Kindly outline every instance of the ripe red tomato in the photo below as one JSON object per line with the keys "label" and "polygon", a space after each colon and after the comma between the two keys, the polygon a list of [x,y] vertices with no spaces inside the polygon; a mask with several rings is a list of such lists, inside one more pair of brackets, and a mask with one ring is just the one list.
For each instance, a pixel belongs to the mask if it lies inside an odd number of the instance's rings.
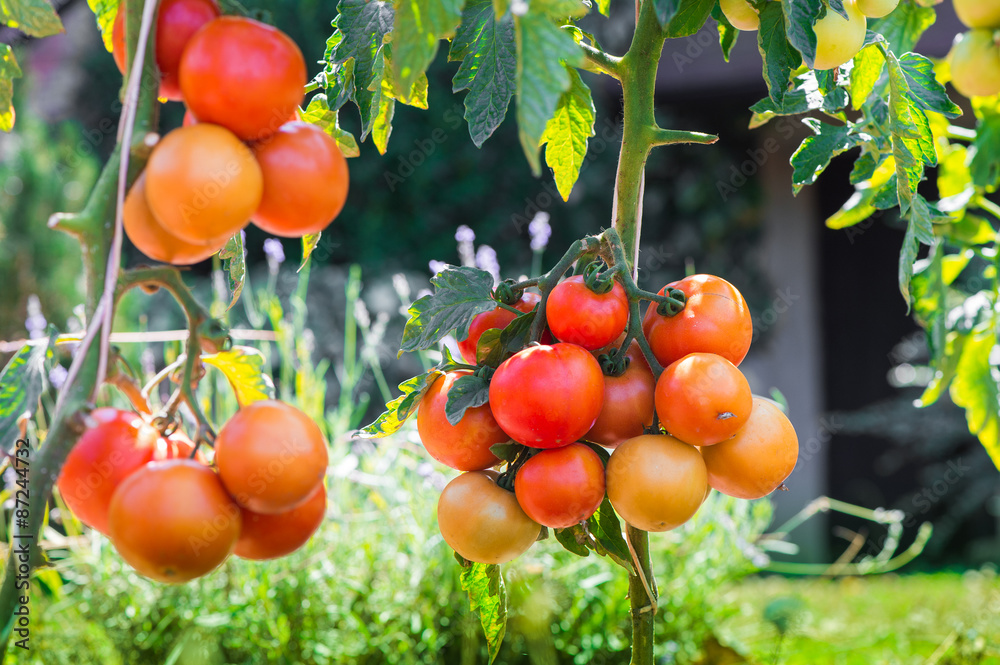
{"label": "ripe red tomato", "polygon": [[450,372],[438,377],[421,399],[417,420],[418,432],[423,445],[434,459],[456,470],[465,471],[479,470],[491,467],[500,461],[489,451],[492,445],[508,441],[509,437],[498,425],[488,405],[467,409],[461,421],[453,427],[447,419],[445,411],[448,394],[456,380],[462,376],[471,375],[471,371],[463,370]]}
{"label": "ripe red tomato", "polygon": [[60,495],[70,509],[82,522],[104,534],[108,534],[108,509],[114,492],[120,483],[155,457],[159,433],[136,413],[112,408],[97,408],[89,415],[96,424],[85,431],[68,455],[57,482]]}
{"label": "ripe red tomato", "polygon": [[535,345],[522,350],[501,364],[492,377],[489,392],[489,404],[500,427],[517,442],[536,448],[555,448],[575,442],[590,430],[600,414],[603,405],[604,379],[600,364],[588,351],[577,345],[559,343],[552,345]]}
{"label": "ripe red tomato", "polygon": [[752,407],[752,394],[748,383],[741,371],[725,358],[711,353],[692,353],[668,366],[657,381],[655,394],[656,410],[662,425],[670,434],[693,446],[709,446],[730,438],[747,423]]}
{"label": "ripe red tomato", "polygon": [[[220,11],[214,0],[162,0],[158,9],[156,28],[156,62],[161,74],[159,96],[171,100],[178,100],[182,99],[178,76],[182,54],[191,37],[203,26],[220,15]],[[125,62],[124,5],[120,5],[112,31],[113,55],[120,71],[124,73]]]}
{"label": "ripe red tomato", "polygon": [[136,247],[150,259],[175,265],[188,265],[201,262],[219,251],[228,242],[228,236],[224,236],[212,242],[192,243],[183,240],[167,231],[157,220],[149,208],[146,197],[146,179],[144,173],[139,176],[126,198],[123,210],[123,224],[125,233]]}
{"label": "ripe red tomato", "polygon": [[590,350],[600,349],[613,341],[624,331],[628,321],[629,302],[623,286],[615,280],[612,290],[604,294],[593,293],[585,284],[583,275],[574,275],[556,285],[551,292],[546,304],[546,320],[553,335],[561,341],[576,344]]}
{"label": "ripe red tomato", "polygon": [[266,232],[283,237],[297,237],[322,231],[341,212],[348,193],[349,180],[347,163],[335,140],[316,125],[295,121],[283,124],[276,134],[255,145],[253,149],[263,174],[263,194],[260,205],[253,217],[254,223]]}
{"label": "ripe red tomato", "polygon": [[521,508],[514,494],[496,485],[497,471],[485,470],[464,473],[449,482],[442,492],[437,507],[438,525],[443,538],[453,550],[470,561],[491,564],[507,563],[529,549],[539,536],[540,526],[529,518]]}
{"label": "ripe red tomato", "polygon": [[626,440],[643,434],[645,428],[652,425],[654,413],[654,394],[656,380],[637,343],[633,341],[627,353],[630,363],[624,374],[620,376],[604,376],[604,404],[600,415],[589,432],[583,437],[587,440],[612,448]]}
{"label": "ripe red tomato", "polygon": [[306,82],[306,68],[302,54],[295,42],[279,30],[248,18],[225,16],[212,21],[192,37],[183,54],[180,66],[180,84],[184,99],[194,116],[202,122],[219,124],[229,129],[243,140],[260,140],[275,133],[303,102]]}
{"label": "ripe red tomato", "polygon": [[141,574],[152,579],[169,583],[185,582],[205,574],[219,566],[231,553],[240,533],[241,521],[240,511],[223,486],[217,474],[210,468],[193,460],[177,459],[147,464],[124,480],[114,493],[109,512],[109,537],[122,558]]}
{"label": "ripe red tomato", "polygon": [[671,318],[659,315],[654,304],[650,304],[646,311],[643,323],[643,331],[655,356],[664,367],[691,353],[704,352],[720,355],[736,365],[740,364],[749,349],[752,338],[752,320],[744,298],[734,286],[721,278],[709,275],[694,275],[665,286],[659,293],[664,294],[668,288],[677,288],[685,293],[687,300],[684,310]]}
{"label": "ripe red tomato", "polygon": [[537,453],[520,467],[515,478],[515,494],[522,509],[533,521],[551,528],[567,528],[586,520],[598,510],[605,494],[605,472],[601,457],[585,444],[574,443],[569,445]]}
{"label": "ripe red tomato", "polygon": [[768,400],[754,396],[752,412],[746,424],[734,437],[715,445],[703,448],[702,452],[708,472],[708,481],[711,486],[724,494],[745,499],[757,499],[771,493],[788,477],[796,465],[798,454],[798,440],[793,426],[783,412]]}
{"label": "ripe red tomato", "polygon": [[[517,314],[498,306],[493,310],[476,315],[471,322],[466,339],[457,342],[460,353],[468,364],[477,364],[476,352],[479,340],[485,331],[492,328],[503,329],[516,318]],[[513,307],[524,313],[530,312],[540,300],[540,295],[536,293],[525,291],[520,299]],[[543,344],[546,338],[543,334]]]}
{"label": "ripe red tomato", "polygon": [[304,503],[324,479],[328,462],[327,442],[319,428],[303,411],[277,400],[263,400],[244,406],[226,422],[217,435],[215,443],[215,462],[224,485],[240,506],[261,514],[273,514],[286,512]]}
{"label": "ripe red tomato", "polygon": [[271,515],[259,514],[241,507],[241,518],[242,528],[233,552],[237,556],[245,559],[260,560],[272,559],[288,555],[305,545],[322,523],[326,512],[326,489],[321,484],[304,503],[289,511]]}
{"label": "ripe red tomato", "polygon": [[262,198],[262,173],[250,149],[229,131],[217,125],[200,123],[192,126],[179,128],[167,134],[152,151],[145,173],[146,200],[155,218],[167,232],[189,243],[198,245],[213,244],[220,238],[230,237],[245,227]]}
{"label": "ripe red tomato", "polygon": [[607,495],[617,513],[630,524],[642,530],[658,532],[672,529],[684,523],[696,513],[709,492],[705,462],[697,449],[670,436],[658,435],[645,435],[624,441],[613,452],[606,468]]}

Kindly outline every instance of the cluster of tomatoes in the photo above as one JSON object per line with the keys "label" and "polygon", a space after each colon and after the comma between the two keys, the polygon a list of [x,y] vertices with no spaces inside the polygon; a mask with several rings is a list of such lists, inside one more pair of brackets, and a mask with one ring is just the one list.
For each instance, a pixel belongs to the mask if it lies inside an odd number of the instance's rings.
{"label": "cluster of tomatoes", "polygon": [[284,556],[303,546],[320,525],[325,515],[326,493],[323,483],[328,461],[327,443],[321,431],[304,412],[277,400],[265,400],[242,407],[218,432],[211,461],[180,430],[166,436],[140,415],[115,408],[98,408],[89,415],[91,424],[72,449],[58,479],[58,492],[68,507],[83,523],[108,536],[123,559],[143,575],[162,582],[181,583],[215,570],[231,553],[246,559],[264,560]]}
{"label": "cluster of tomatoes", "polygon": [[1000,47],[997,42],[996,32],[1000,27],[1000,0],[954,0],[954,8],[958,17],[970,30],[957,36],[949,57],[951,66],[952,85],[965,97],[984,96],[1000,95]]}
{"label": "cluster of tomatoes", "polygon": [[[281,31],[246,17],[222,16],[214,0],[162,0],[156,24],[156,62],[161,74],[159,96],[187,103],[185,126],[170,132],[154,147],[146,168],[128,194],[123,212],[124,230],[137,248],[153,260],[180,265],[195,263],[212,256],[251,221],[266,232],[285,237],[297,237],[322,231],[341,211],[348,192],[348,167],[336,141],[317,126],[297,121],[297,110],[304,100],[307,68],[297,44]],[[119,11],[113,31],[113,53],[120,69],[125,69],[124,11]]]}
{"label": "cluster of tomatoes", "polygon": [[[880,18],[888,15],[898,6],[899,0],[843,0],[842,5],[847,18],[832,10],[824,0],[825,15],[813,25],[816,38],[816,51],[813,68],[817,70],[833,69],[849,62],[864,46],[867,30],[867,18]],[[729,22],[739,30],[751,31],[759,29],[760,21],[757,9],[747,0],[720,0],[720,7]],[[981,0],[969,0],[976,3]]]}
{"label": "cluster of tomatoes", "polygon": [[[487,404],[467,409],[454,426],[445,414],[449,394],[458,379],[472,370],[441,373],[422,397],[417,417],[420,440],[433,458],[463,473],[445,486],[438,503],[438,523],[445,541],[464,558],[483,563],[504,563],[522,554],[537,538],[542,526],[558,529],[572,527],[592,517],[607,496],[616,512],[631,525],[649,531],[666,531],[693,517],[712,489],[743,499],[761,498],[778,488],[795,467],[799,448],[795,431],[784,413],[769,400],[754,396],[738,365],[749,350],[753,326],[745,300],[733,285],[716,276],[695,275],[665,286],[660,295],[683,292],[686,302],[682,311],[669,317],[651,303],[642,322],[643,336],[664,371],[656,378],[634,339],[628,349],[619,349],[629,320],[629,298],[617,279],[609,289],[592,290],[582,275],[565,279],[552,289],[542,311],[553,343],[530,344],[500,364],[490,378]],[[517,314],[500,307],[477,316],[459,347],[468,363],[475,363],[478,340],[486,329],[506,326]],[[513,440],[524,447],[502,476],[490,468],[500,464],[490,447]],[[628,360],[618,364],[618,375],[605,375],[597,356],[627,353]],[[530,312],[541,297],[526,291],[516,309]],[[613,450],[606,465],[593,443]]]}

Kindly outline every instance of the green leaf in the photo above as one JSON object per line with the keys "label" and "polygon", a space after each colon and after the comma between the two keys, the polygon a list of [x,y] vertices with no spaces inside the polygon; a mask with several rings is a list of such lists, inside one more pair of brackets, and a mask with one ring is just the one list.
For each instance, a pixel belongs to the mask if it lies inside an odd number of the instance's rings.
{"label": "green leaf", "polygon": [[223,269],[228,275],[229,288],[232,295],[227,311],[231,309],[239,299],[245,282],[246,272],[246,256],[243,232],[239,231],[231,238],[219,253],[219,257],[223,262]]}
{"label": "green leaf", "polygon": [[18,432],[17,421],[23,414],[33,414],[38,405],[38,401],[44,389],[47,378],[47,366],[53,357],[55,331],[50,327],[50,344],[26,344],[9,361],[0,376],[0,445],[5,450],[11,449]]}
{"label": "green leaf", "polygon": [[103,43],[107,51],[112,51],[112,38],[113,26],[116,18],[120,0],[88,0],[88,4],[95,15],[96,20],[102,36]]}
{"label": "green leaf", "polygon": [[832,125],[813,118],[806,118],[802,121],[816,134],[805,139],[793,155],[790,162],[794,169],[792,178],[794,191],[798,193],[804,185],[812,185],[829,164],[832,158],[853,147],[856,143],[850,136],[850,127],[846,125]]}
{"label": "green leaf", "polygon": [[468,3],[463,13],[462,22],[451,45],[449,60],[462,60],[453,80],[453,91],[469,90],[464,101],[466,119],[473,142],[479,148],[502,122],[517,85],[517,60],[513,16],[509,13],[497,20],[491,0],[473,0]]}
{"label": "green leaf", "polygon": [[927,117],[918,104],[903,67],[894,55],[882,48],[887,62],[889,78],[889,101],[888,105],[893,155],[895,160],[901,214],[905,215],[923,177],[925,166],[936,166],[937,160],[933,137]]}
{"label": "green leaf", "polygon": [[960,334],[956,332],[951,332],[947,334],[943,351],[935,362],[935,375],[924,391],[920,398],[915,401],[915,405],[919,407],[925,407],[935,403],[949,386],[958,370],[959,363],[965,343],[969,339],[969,334]]}
{"label": "green leaf", "polygon": [[257,349],[246,346],[235,346],[228,350],[214,354],[201,356],[204,362],[217,368],[226,376],[234,391],[240,407],[259,401],[274,398],[275,391],[272,379],[264,370],[267,360],[263,353]]}
{"label": "green leaf", "polygon": [[[661,21],[668,38],[677,38],[690,36],[698,32],[704,25],[716,4],[716,0],[680,0],[679,5],[668,23]],[[664,3],[662,1],[658,4],[677,4],[675,3]]]}
{"label": "green leaf", "polygon": [[348,82],[345,78],[345,89],[343,93],[357,104],[362,120],[362,140],[370,133],[381,108],[382,90],[381,82],[385,73],[385,58],[384,47],[387,36],[392,30],[394,15],[392,4],[387,0],[340,0],[336,25],[340,38],[335,43],[328,60],[330,65],[343,65],[353,59],[353,68]]}
{"label": "green leaf", "polygon": [[849,90],[853,109],[858,111],[864,105],[873,91],[885,67],[885,57],[877,45],[871,45],[864,48],[855,56],[850,74]]}
{"label": "green leaf", "polygon": [[785,28],[788,41],[801,53],[807,63],[811,69],[816,53],[816,35],[813,27],[819,17],[824,5],[822,0],[780,0],[785,20]]}
{"label": "green leaf", "polygon": [[876,32],[884,36],[888,43],[888,48],[894,53],[906,53],[912,51],[923,34],[936,21],[936,13],[933,8],[920,6],[915,2],[909,2],[904,0],[899,5],[897,9],[884,18],[876,20],[869,20],[868,25],[870,31]]}
{"label": "green leaf", "polygon": [[910,287],[914,315],[927,333],[928,344],[933,362],[943,350],[945,345],[947,305],[946,307],[947,290],[943,274],[943,251],[942,244],[939,240],[934,245],[927,259],[917,262],[913,267],[913,275]]}
{"label": "green leaf", "polygon": [[587,557],[590,553],[590,549],[588,546],[586,533],[580,524],[571,527],[553,530],[556,540],[568,551],[581,557]]}
{"label": "green leaf", "polygon": [[983,114],[979,121],[975,139],[972,144],[974,151],[969,167],[974,185],[989,192],[994,192],[1000,184],[1000,114],[994,113]]}
{"label": "green leaf", "polygon": [[763,60],[763,76],[767,85],[770,99],[779,109],[784,106],[785,98],[789,91],[789,80],[792,72],[801,65],[801,55],[788,41],[786,35],[785,22],[780,3],[767,2],[760,13],[760,26],[758,30],[758,47]]}
{"label": "green leaf", "polygon": [[471,611],[479,616],[487,643],[490,664],[495,660],[500,648],[505,632],[507,617],[507,603],[505,587],[499,566],[494,564],[473,563],[469,566],[461,569],[460,582],[463,589],[468,593]]}
{"label": "green leaf", "polygon": [[12,49],[9,45],[0,45],[0,131],[9,132],[14,127],[15,117],[13,105],[13,80],[22,76],[22,72],[17,62]]}
{"label": "green leaf", "polygon": [[605,496],[598,510],[588,521],[588,529],[605,552],[598,552],[607,556],[631,573],[634,569],[630,551],[623,535],[621,523],[612,506],[609,499]]}
{"label": "green leaf", "polygon": [[517,117],[520,142],[533,172],[536,176],[540,174],[539,150],[541,141],[549,121],[553,116],[563,93],[570,89],[571,82],[567,66],[581,66],[583,62],[583,51],[569,34],[555,26],[547,16],[531,13],[514,18],[517,53]]}
{"label": "green leaf", "polygon": [[490,451],[499,459],[508,463],[513,462],[521,451],[525,449],[524,445],[512,441],[508,442],[495,444],[490,447]]}
{"label": "green leaf", "polygon": [[359,147],[353,134],[339,127],[339,113],[329,107],[327,95],[320,93],[313,96],[302,115],[303,121],[317,126],[337,141],[338,146],[345,157],[352,158],[360,155]]}
{"label": "green leaf", "polygon": [[501,330],[489,329],[481,336],[477,346],[478,364],[496,368],[505,360],[525,347],[530,339],[530,330],[537,310],[533,310],[517,317]]}
{"label": "green leaf", "polygon": [[908,224],[900,256],[899,271],[899,280],[900,290],[909,307],[911,302],[910,291],[910,284],[914,271],[920,244],[932,245],[936,239],[934,234],[933,223],[938,222],[949,221],[948,217],[928,202],[920,194],[915,194],[907,216]]}
{"label": "green leaf", "polygon": [[302,245],[302,259],[298,270],[300,271],[306,264],[319,243],[322,233],[318,232],[313,234],[308,234],[301,237]]}
{"label": "green leaf", "polygon": [[599,13],[606,17],[610,16],[610,4],[611,0],[596,0],[596,4],[598,8]]}
{"label": "green leaf", "polygon": [[46,0],[0,0],[0,23],[19,30],[29,36],[40,38],[64,32],[64,28],[60,19],[50,3]]}
{"label": "green leaf", "polygon": [[430,280],[435,289],[434,294],[425,296],[412,303],[409,309],[409,318],[404,327],[400,355],[404,352],[430,348],[454,330],[459,341],[466,339],[471,321],[478,314],[496,308],[496,303],[491,296],[494,284],[492,275],[488,272],[471,267],[448,266]]}
{"label": "green leaf", "polygon": [[965,409],[967,422],[970,431],[977,436],[996,466],[1000,469],[1000,390],[998,386],[999,375],[997,369],[991,362],[997,342],[996,330],[991,326],[980,326],[966,341],[962,350],[956,373],[950,387],[950,394],[955,404]]}
{"label": "green leaf", "polygon": [[440,370],[434,369],[412,378],[398,385],[403,394],[386,404],[386,410],[372,423],[360,430],[360,435],[364,438],[381,438],[389,435],[399,430],[407,419],[416,411],[423,396],[441,374]]}
{"label": "green leaf", "polygon": [[391,125],[395,107],[395,100],[383,93],[379,106],[379,110],[374,120],[372,127],[372,139],[380,154],[384,155],[387,149],[387,145],[392,129]]}
{"label": "green leaf", "polygon": [[949,118],[955,118],[962,115],[962,110],[948,98],[945,88],[935,77],[933,69],[933,64],[927,57],[914,53],[905,53],[898,60],[916,105],[925,111],[937,113]]}
{"label": "green leaf", "polygon": [[731,52],[737,41],[740,31],[733,26],[726,17],[717,4],[713,9],[711,15],[717,22],[717,28],[719,35],[719,42],[725,61],[729,63]]}
{"label": "green leaf", "polygon": [[429,85],[427,77],[424,72],[409,84],[404,84],[395,78],[394,65],[396,59],[390,45],[386,45],[383,50],[386,65],[385,74],[382,80],[383,95],[407,105],[427,110],[428,106],[428,89]]}
{"label": "green leaf", "polygon": [[586,155],[588,139],[595,135],[594,126],[596,113],[590,90],[575,69],[568,69],[572,85],[560,98],[554,115],[547,126],[541,140],[542,145],[546,146],[545,161],[553,171],[558,191],[566,202],[578,177]]}
{"label": "green leaf", "polygon": [[463,418],[467,409],[479,407],[487,403],[489,399],[489,383],[482,377],[474,374],[459,376],[448,390],[445,412],[448,422],[453,426],[457,425]]}
{"label": "green leaf", "polygon": [[452,39],[462,17],[463,0],[395,0],[395,22],[392,35],[395,57],[393,61],[393,76],[402,89],[409,89],[423,76],[436,55],[441,39]]}

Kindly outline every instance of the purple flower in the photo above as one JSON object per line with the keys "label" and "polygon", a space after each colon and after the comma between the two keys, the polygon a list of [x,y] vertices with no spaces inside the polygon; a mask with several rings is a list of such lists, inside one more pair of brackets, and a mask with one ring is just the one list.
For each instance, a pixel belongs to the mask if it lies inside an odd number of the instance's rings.
{"label": "purple flower", "polygon": [[475,260],[477,267],[488,272],[493,276],[495,284],[500,282],[500,267],[497,258],[497,254],[495,250],[488,245],[482,245],[477,249]]}
{"label": "purple flower", "polygon": [[470,243],[474,242],[476,236],[473,230],[468,225],[460,225],[456,231],[455,236],[455,240],[460,243]]}
{"label": "purple flower", "polygon": [[48,378],[51,385],[54,389],[59,390],[64,384],[68,376],[68,370],[61,365],[55,365],[49,372]]}
{"label": "purple flower", "polygon": [[551,227],[549,223],[550,217],[548,213],[544,212],[537,212],[531,221],[528,228],[531,239],[531,249],[536,252],[543,251],[546,247],[551,236]]}
{"label": "purple flower", "polygon": [[263,244],[263,248],[267,261],[269,270],[272,274],[277,272],[278,268],[285,260],[285,255],[281,241],[275,238],[267,238]]}
{"label": "purple flower", "polygon": [[27,306],[27,316],[25,322],[25,327],[28,332],[30,339],[38,339],[44,336],[44,333],[47,326],[47,321],[42,313],[40,301],[37,295],[32,294],[28,297]]}
{"label": "purple flower", "polygon": [[433,276],[435,276],[443,271],[447,268],[447,263],[440,261],[434,260],[429,261],[429,268]]}

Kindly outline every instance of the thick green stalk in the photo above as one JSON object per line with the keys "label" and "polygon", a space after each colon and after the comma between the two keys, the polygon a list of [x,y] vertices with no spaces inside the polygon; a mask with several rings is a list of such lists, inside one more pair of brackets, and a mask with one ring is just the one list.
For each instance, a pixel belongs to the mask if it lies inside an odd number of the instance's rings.
{"label": "thick green stalk", "polygon": [[[97,381],[100,347],[92,341],[82,345],[78,352],[84,354],[73,380],[69,380],[56,408],[46,440],[30,458],[28,467],[28,514],[24,521],[12,520],[13,546],[9,555],[0,594],[0,661],[5,654],[15,627],[22,629],[20,622],[28,603],[30,571],[42,561],[39,539],[49,496],[67,455],[86,426],[88,406]],[[104,291],[108,254],[113,233],[117,204],[117,187],[123,147],[118,145],[107,163],[83,211],[74,215],[55,215],[49,226],[75,234],[81,244],[87,279],[85,305],[88,326],[100,325],[95,314]],[[150,38],[146,49],[132,150],[136,154],[144,154],[145,138],[156,124],[158,75],[154,60],[154,43]],[[138,35],[144,0],[125,0],[129,13],[129,33]],[[142,160],[137,158],[130,171],[133,175],[141,168]],[[134,38],[129,40],[134,50],[136,42]]]}

